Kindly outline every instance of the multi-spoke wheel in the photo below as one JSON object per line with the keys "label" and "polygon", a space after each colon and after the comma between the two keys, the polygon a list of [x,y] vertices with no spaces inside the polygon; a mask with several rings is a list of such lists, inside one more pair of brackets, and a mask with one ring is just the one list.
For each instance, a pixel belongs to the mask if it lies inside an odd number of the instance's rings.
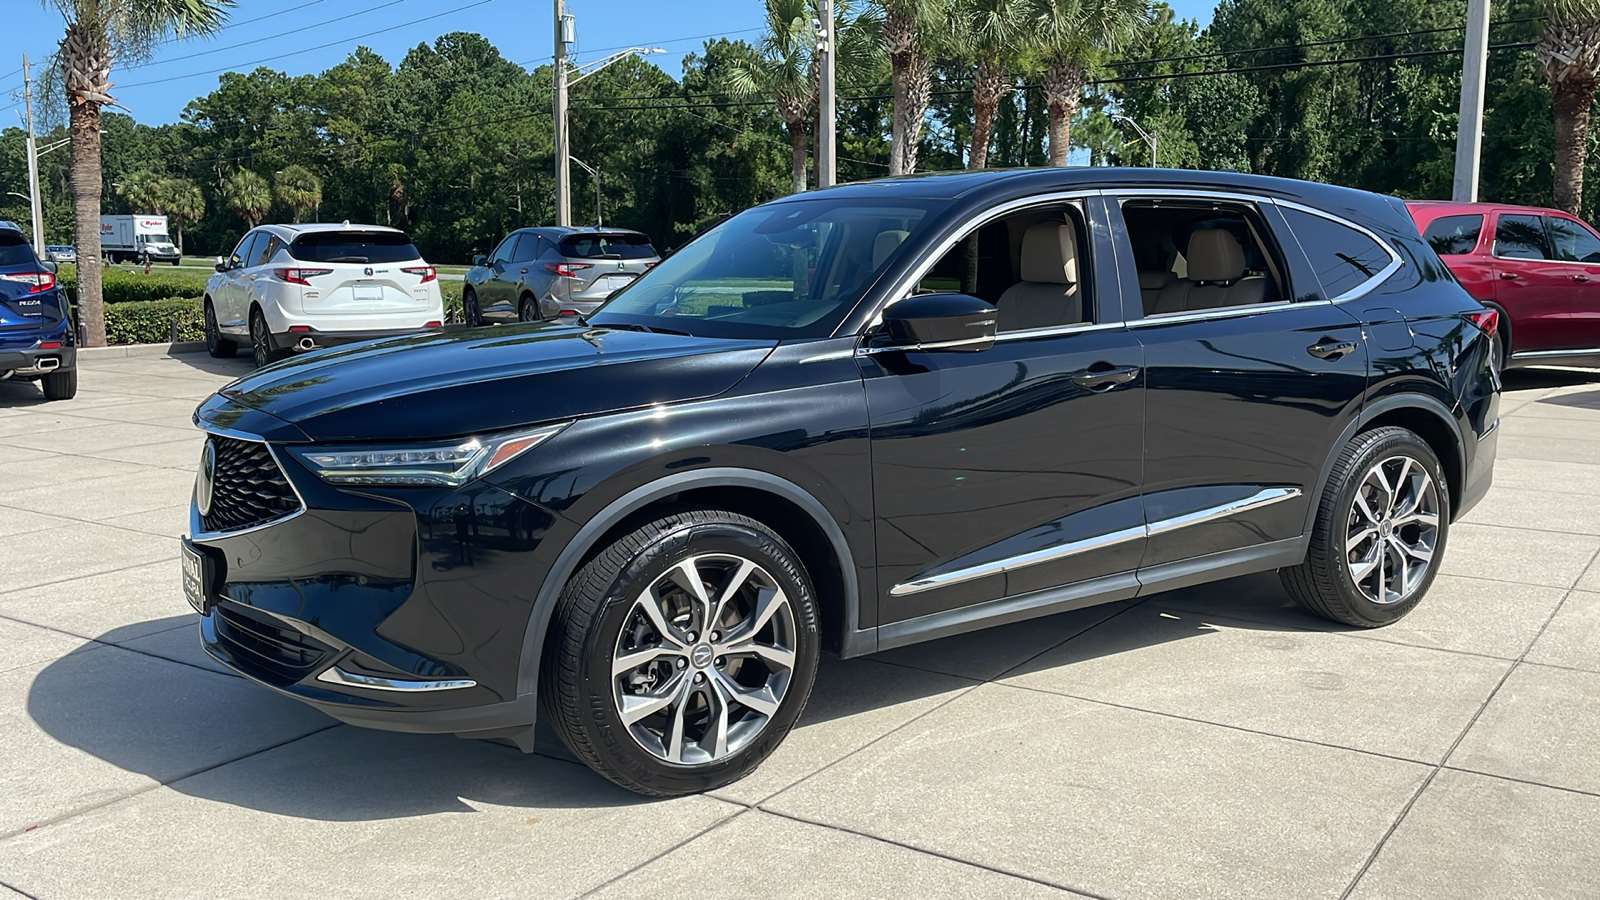
{"label": "multi-spoke wheel", "polygon": [[1435,576],[1449,528],[1449,492],[1436,457],[1427,443],[1410,430],[1384,426],[1358,435],[1338,456],[1322,496],[1305,563],[1280,572],[1290,595],[1309,609],[1334,620],[1361,627],[1382,626],[1400,618],[1418,603]]}
{"label": "multi-spoke wheel", "polygon": [[214,307],[209,298],[204,301],[203,316],[205,341],[209,355],[214,358],[233,358],[237,352],[237,342],[222,336],[216,318]]}
{"label": "multi-spoke wheel", "polygon": [[664,516],[615,541],[574,577],[565,590],[552,627],[553,641],[540,682],[546,710],[568,748],[606,777],[641,793],[668,795],[707,790],[743,777],[773,750],[791,728],[810,692],[818,653],[816,602],[799,558],[780,537],[759,522],[722,510],[696,510]]}

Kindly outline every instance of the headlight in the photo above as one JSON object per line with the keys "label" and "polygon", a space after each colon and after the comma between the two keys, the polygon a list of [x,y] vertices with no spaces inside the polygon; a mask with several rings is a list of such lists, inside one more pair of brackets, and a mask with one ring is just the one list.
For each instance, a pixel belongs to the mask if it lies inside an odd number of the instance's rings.
{"label": "headlight", "polygon": [[355,485],[428,485],[459,486],[486,474],[558,433],[567,423],[535,429],[472,438],[466,441],[436,444],[410,444],[386,446],[302,447],[291,446],[287,448],[298,460],[330,484]]}

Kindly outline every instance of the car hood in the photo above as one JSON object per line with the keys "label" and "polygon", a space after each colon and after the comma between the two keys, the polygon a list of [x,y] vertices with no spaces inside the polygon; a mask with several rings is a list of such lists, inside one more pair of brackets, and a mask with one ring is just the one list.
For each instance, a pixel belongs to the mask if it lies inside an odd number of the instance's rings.
{"label": "car hood", "polygon": [[316,352],[259,370],[223,388],[218,394],[294,425],[313,441],[450,438],[599,413],[715,396],[733,387],[772,351],[775,341],[734,340],[545,324],[445,330]]}

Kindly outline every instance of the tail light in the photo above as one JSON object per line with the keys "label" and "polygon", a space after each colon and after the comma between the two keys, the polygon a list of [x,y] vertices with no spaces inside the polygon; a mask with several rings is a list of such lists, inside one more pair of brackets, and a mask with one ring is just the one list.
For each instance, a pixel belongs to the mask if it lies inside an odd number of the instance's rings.
{"label": "tail light", "polygon": [[312,330],[310,326],[304,325],[292,325],[288,327],[288,332],[293,333],[310,333]]}
{"label": "tail light", "polygon": [[30,285],[28,293],[32,294],[50,290],[56,286],[56,276],[48,272],[33,272],[31,273],[0,273],[0,280]]}
{"label": "tail light", "polygon": [[1496,336],[1499,322],[1499,314],[1497,310],[1490,308],[1486,308],[1472,312],[1460,314],[1462,318],[1471,323],[1490,337]]}
{"label": "tail light", "polygon": [[62,342],[58,341],[45,341],[38,344],[38,349],[44,350],[62,349]]}
{"label": "tail light", "polygon": [[424,328],[437,328],[442,327],[442,321],[437,320],[433,320],[425,323]]}
{"label": "tail light", "polygon": [[436,280],[437,274],[435,267],[431,266],[424,266],[420,267],[404,267],[401,271],[407,274],[415,275],[421,277],[421,283],[427,283]]}
{"label": "tail light", "polygon": [[272,270],[276,277],[282,281],[309,286],[309,278],[330,274],[334,270],[324,269],[297,268],[276,268]]}
{"label": "tail light", "polygon": [[593,264],[583,263],[545,263],[544,267],[547,271],[560,276],[574,278],[578,277],[576,272],[586,269],[591,268]]}
{"label": "tail light", "polygon": [[644,264],[645,269],[648,270],[653,268],[659,263],[659,259],[658,261],[646,261]]}
{"label": "tail light", "polygon": [[557,315],[561,317],[575,317],[581,315],[577,310],[569,309],[561,309]]}

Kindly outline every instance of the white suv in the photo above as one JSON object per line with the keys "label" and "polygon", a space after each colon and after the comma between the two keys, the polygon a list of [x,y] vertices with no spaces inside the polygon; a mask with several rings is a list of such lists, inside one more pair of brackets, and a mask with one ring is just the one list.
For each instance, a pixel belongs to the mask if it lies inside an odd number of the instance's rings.
{"label": "white suv", "polygon": [[262,225],[247,233],[229,257],[216,260],[217,273],[208,280],[203,303],[207,347],[213,357],[233,357],[240,342],[248,339],[258,368],[299,351],[441,327],[444,315],[436,270],[425,262],[405,232],[382,226],[344,224]]}

